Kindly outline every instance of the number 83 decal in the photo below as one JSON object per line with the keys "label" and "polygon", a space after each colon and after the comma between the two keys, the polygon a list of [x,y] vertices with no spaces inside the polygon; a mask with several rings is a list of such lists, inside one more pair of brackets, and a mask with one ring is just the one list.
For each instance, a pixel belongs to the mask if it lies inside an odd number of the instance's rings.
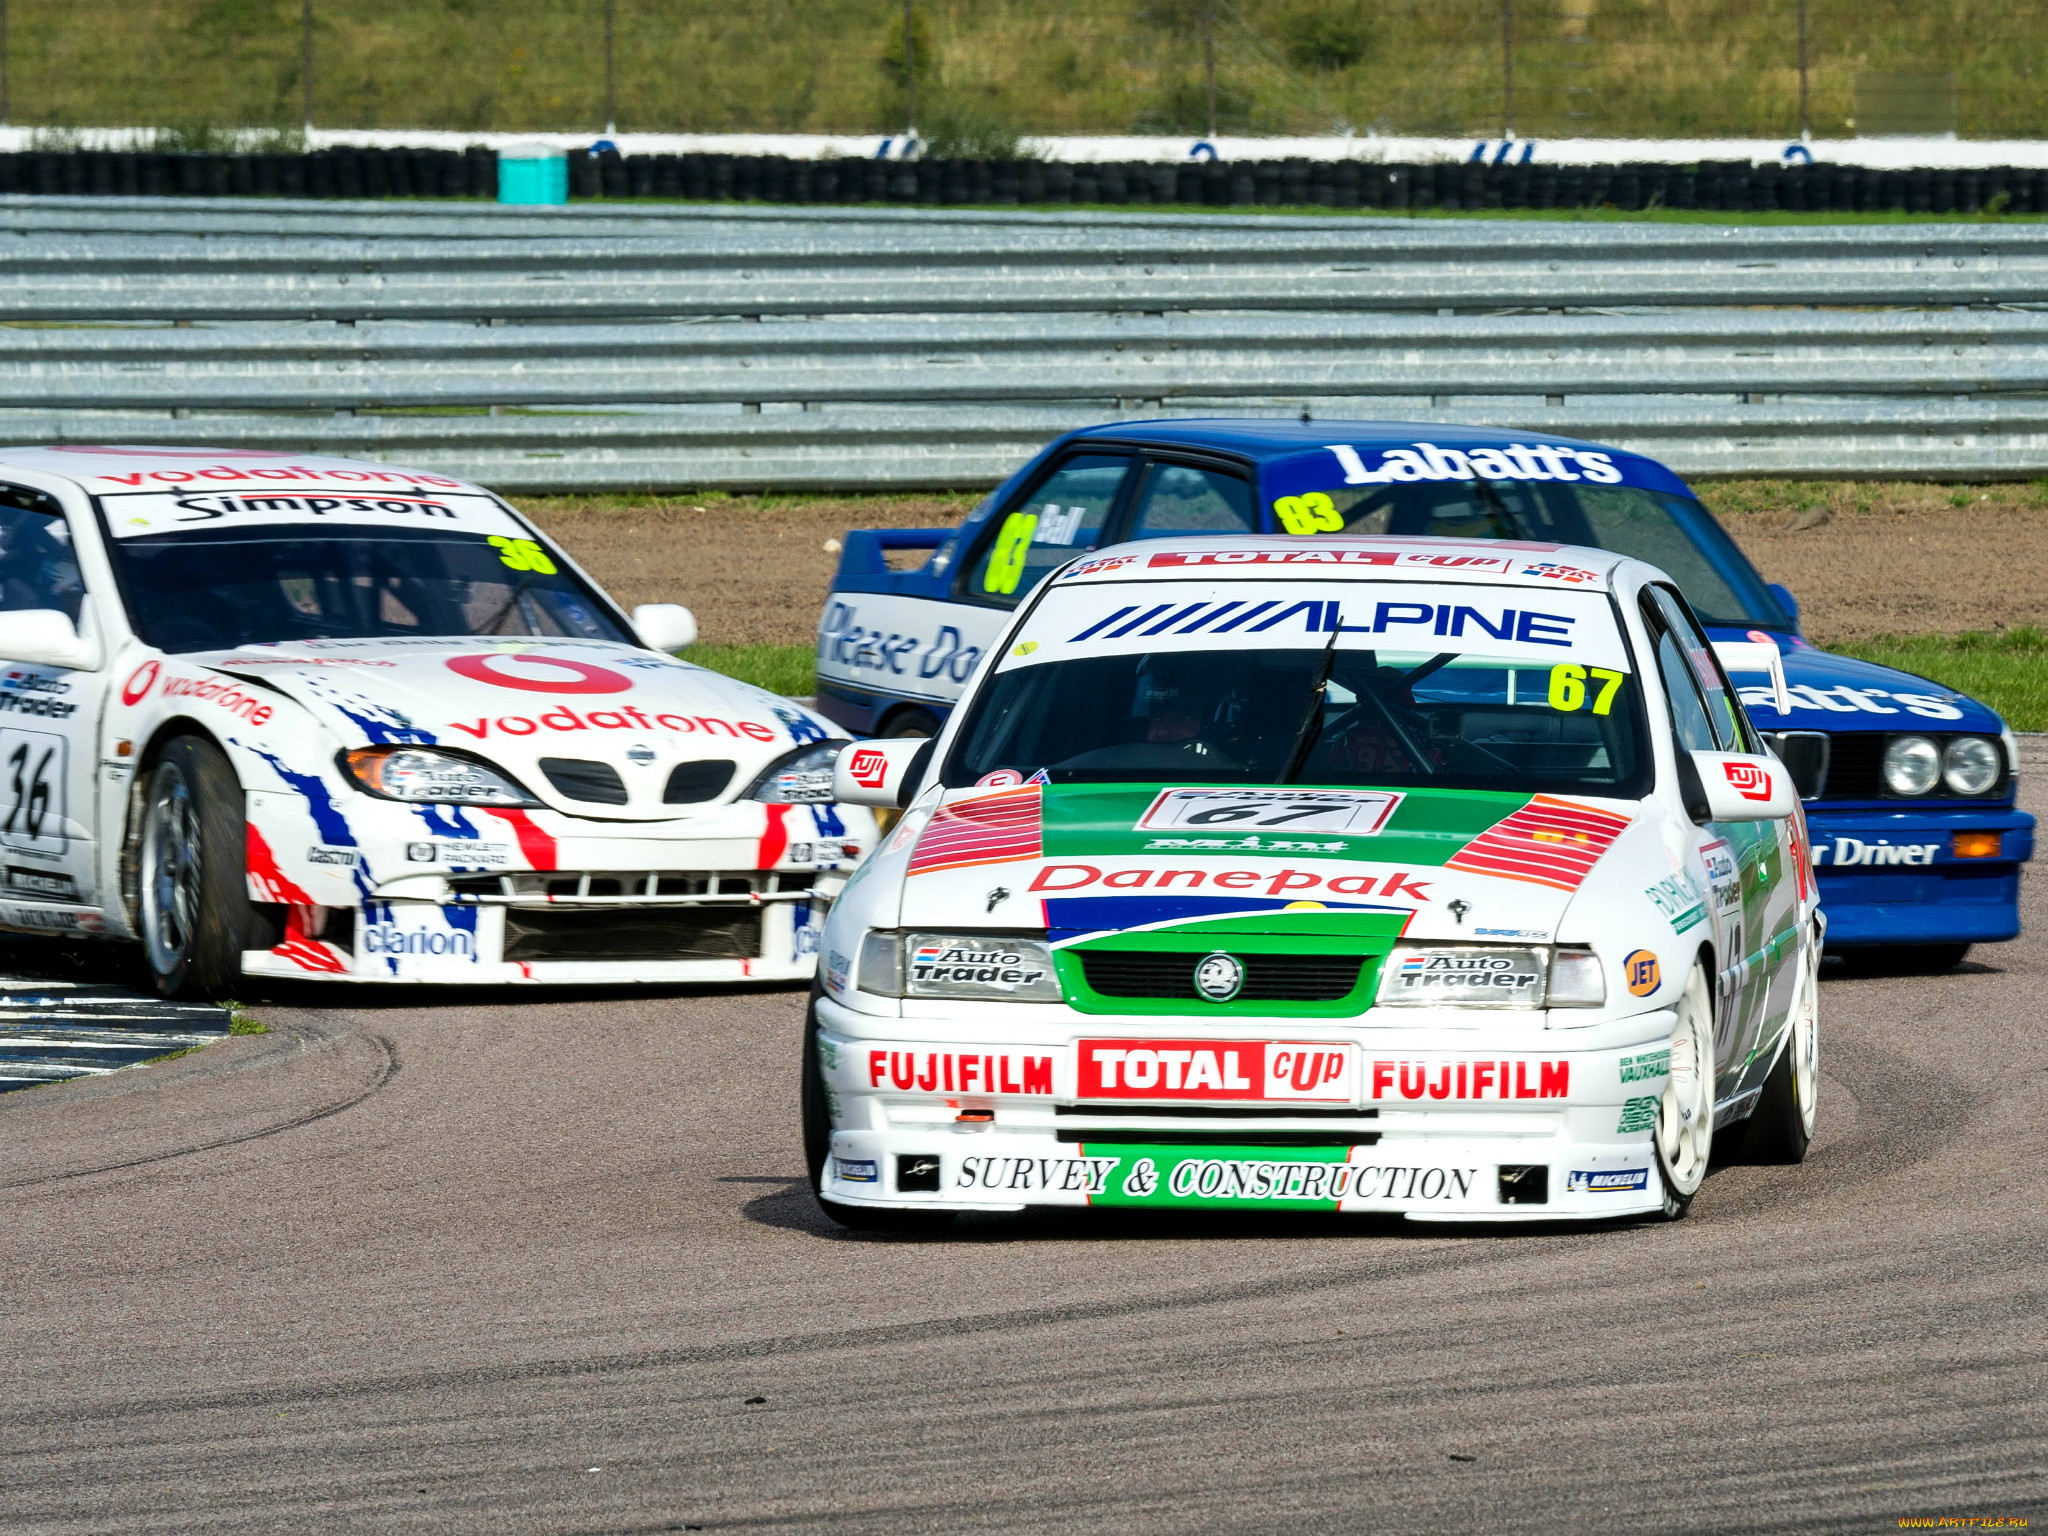
{"label": "number 83 decal", "polygon": [[1302,495],[1277,498],[1273,504],[1274,513],[1283,530],[1290,535],[1304,536],[1324,532],[1334,532],[1343,530],[1344,521],[1330,496],[1322,492],[1310,492]]}

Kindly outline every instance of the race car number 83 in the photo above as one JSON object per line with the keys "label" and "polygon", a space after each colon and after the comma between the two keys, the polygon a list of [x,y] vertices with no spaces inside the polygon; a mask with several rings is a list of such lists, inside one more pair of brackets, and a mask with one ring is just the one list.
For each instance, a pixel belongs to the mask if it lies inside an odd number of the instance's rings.
{"label": "race car number 83", "polygon": [[1302,495],[1277,498],[1273,504],[1274,514],[1286,533],[1299,536],[1343,530],[1344,522],[1330,496],[1321,492],[1310,492]]}

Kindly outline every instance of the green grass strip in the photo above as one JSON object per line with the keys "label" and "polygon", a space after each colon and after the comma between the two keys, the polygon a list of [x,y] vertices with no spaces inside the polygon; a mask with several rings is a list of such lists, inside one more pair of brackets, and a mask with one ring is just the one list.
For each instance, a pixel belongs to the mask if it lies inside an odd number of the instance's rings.
{"label": "green grass strip", "polygon": [[680,654],[687,661],[786,696],[805,697],[815,692],[814,647],[807,644],[756,644],[734,645],[696,644]]}
{"label": "green grass strip", "polygon": [[1975,631],[1947,635],[1881,636],[1864,641],[1827,645],[1826,649],[1923,676],[1982,701],[2000,713],[2011,728],[2021,731],[2048,731],[2048,634],[2031,625],[1995,633]]}

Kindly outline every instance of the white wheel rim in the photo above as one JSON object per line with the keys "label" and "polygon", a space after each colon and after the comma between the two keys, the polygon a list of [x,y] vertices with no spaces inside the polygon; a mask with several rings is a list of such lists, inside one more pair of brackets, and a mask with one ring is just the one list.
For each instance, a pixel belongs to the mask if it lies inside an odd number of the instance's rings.
{"label": "white wheel rim", "polygon": [[1681,998],[1672,1041],[1670,1075],[1661,1100],[1654,1138],[1660,1168],[1672,1193],[1690,1197],[1703,1182],[1710,1157],[1713,1132],[1714,1087],[1712,1013],[1703,972],[1696,971]]}
{"label": "white wheel rim", "polygon": [[1786,1047],[1791,1057],[1791,1070],[1796,1101],[1805,1133],[1810,1138],[1816,1123],[1818,1062],[1817,1019],[1817,960],[1809,960],[1804,969],[1799,1002],[1794,1012],[1790,1039]]}
{"label": "white wheel rim", "polygon": [[194,806],[185,779],[176,767],[167,763],[157,770],[146,809],[141,853],[140,890],[145,944],[153,969],[166,976],[184,961],[195,930],[199,903],[200,861]]}

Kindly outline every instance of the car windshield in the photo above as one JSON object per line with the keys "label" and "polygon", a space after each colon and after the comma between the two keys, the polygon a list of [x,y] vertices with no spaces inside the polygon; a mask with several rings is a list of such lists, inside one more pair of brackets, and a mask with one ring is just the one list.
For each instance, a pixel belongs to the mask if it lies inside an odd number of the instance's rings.
{"label": "car windshield", "polygon": [[1739,549],[1696,499],[1635,486],[1477,478],[1357,485],[1344,483],[1341,466],[1333,458],[1327,484],[1275,499],[1275,520],[1285,532],[1447,536],[1468,539],[1506,539],[1596,547],[1642,560],[1670,574],[1704,624],[1717,626],[1790,630],[1794,623]]}
{"label": "car windshield", "polygon": [[[1238,612],[1264,598],[1268,614],[1283,606],[1262,583],[1207,589],[1163,584],[1052,592],[973,702],[944,778],[951,787],[1042,774],[1047,782],[1362,785],[1582,793],[1633,798],[1647,792],[1648,764],[1640,689],[1605,598],[1597,593],[1377,585],[1339,600],[1293,603],[1314,610],[1261,635],[1249,625],[1227,637],[1185,631],[1212,610]],[[1131,598],[1173,597],[1168,626],[1145,623],[1119,636],[1128,615],[1164,612]],[[1120,622],[1088,631],[1099,607]]]}
{"label": "car windshield", "polygon": [[171,653],[217,650],[256,644],[331,639],[520,636],[571,637],[637,644],[587,586],[531,539],[429,528],[248,524],[114,538],[110,545],[136,632],[147,643]]}

